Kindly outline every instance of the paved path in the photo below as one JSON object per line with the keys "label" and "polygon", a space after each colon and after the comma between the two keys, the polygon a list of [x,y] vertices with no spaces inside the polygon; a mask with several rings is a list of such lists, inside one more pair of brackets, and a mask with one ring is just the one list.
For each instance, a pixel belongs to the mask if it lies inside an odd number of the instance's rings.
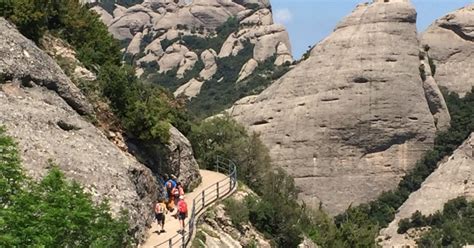
{"label": "paved path", "polygon": [[[155,220],[151,227],[148,231],[148,239],[139,247],[144,248],[151,248],[168,240],[177,234],[177,232],[179,229],[179,224],[178,220],[171,216],[171,213],[168,213],[165,218],[165,233],[157,234],[158,226]],[[192,200],[199,194],[204,190],[210,186],[220,181],[225,179],[227,176],[223,174],[212,171],[204,170],[199,170],[202,177],[202,183],[192,192],[185,194],[185,200],[188,205],[188,211],[191,212],[192,208]],[[220,186],[221,192],[228,192],[224,189],[229,189],[229,185],[221,187]],[[216,194],[210,195],[209,199],[216,198]],[[199,206],[198,202],[195,204]],[[208,201],[206,199],[206,204]],[[186,223],[188,220],[186,218]]]}

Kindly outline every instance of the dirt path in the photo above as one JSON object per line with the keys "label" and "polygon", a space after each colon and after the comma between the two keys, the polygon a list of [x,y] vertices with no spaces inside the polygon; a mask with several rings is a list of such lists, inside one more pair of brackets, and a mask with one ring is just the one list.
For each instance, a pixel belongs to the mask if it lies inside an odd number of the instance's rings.
{"label": "dirt path", "polygon": [[[171,213],[168,213],[165,218],[165,233],[160,234],[157,232],[158,228],[156,221],[152,224],[152,227],[148,231],[148,239],[139,247],[144,248],[150,248],[155,247],[160,244],[168,240],[177,234],[177,232],[179,229],[179,224],[178,220],[171,216]],[[192,202],[195,197],[202,193],[203,190],[216,183],[228,177],[223,174],[212,171],[204,170],[199,170],[202,177],[202,183],[192,192],[185,194],[185,200],[188,205],[188,211],[191,212],[193,202]],[[229,189],[229,185],[219,187],[222,193]],[[217,198],[216,194],[209,194],[209,200]],[[168,247],[168,243],[164,245],[159,247]],[[199,202],[195,204],[199,206]],[[208,201],[206,199],[206,204]],[[186,218],[186,223],[188,220]]]}

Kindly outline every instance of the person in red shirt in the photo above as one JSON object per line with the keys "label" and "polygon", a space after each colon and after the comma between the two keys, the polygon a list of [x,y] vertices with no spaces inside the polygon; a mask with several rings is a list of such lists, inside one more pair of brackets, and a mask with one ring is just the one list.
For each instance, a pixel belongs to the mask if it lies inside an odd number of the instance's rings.
{"label": "person in red shirt", "polygon": [[177,232],[183,234],[184,234],[185,230],[184,231],[185,223],[185,219],[187,218],[188,212],[187,205],[185,201],[184,202],[184,197],[182,194],[180,197],[179,195],[179,200],[177,206],[178,212],[177,214],[181,229]]}

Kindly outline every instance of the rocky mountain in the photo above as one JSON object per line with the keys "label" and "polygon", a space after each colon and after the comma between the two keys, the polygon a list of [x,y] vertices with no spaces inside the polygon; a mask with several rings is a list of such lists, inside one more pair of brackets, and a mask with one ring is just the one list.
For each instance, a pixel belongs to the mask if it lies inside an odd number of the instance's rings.
{"label": "rocky mountain", "polygon": [[309,57],[258,95],[245,98],[237,102],[228,112],[251,130],[258,132],[268,148],[275,164],[282,167],[295,178],[295,182],[301,190],[300,199],[313,206],[320,204],[331,214],[337,214],[351,206],[372,200],[383,192],[394,188],[406,171],[410,169],[426,150],[431,149],[436,129],[443,130],[449,125],[449,115],[437,85],[430,78],[426,51],[420,48],[415,24],[417,14],[409,0],[376,1],[369,4],[361,4],[338,24],[333,33],[314,47]]}
{"label": "rocky mountain", "polygon": [[462,196],[474,201],[474,132],[470,137],[455,151],[453,155],[439,165],[438,169],[427,178],[419,190],[411,194],[407,201],[398,209],[395,219],[391,222],[389,226],[381,231],[382,243],[383,247],[403,246],[416,247],[414,237],[407,234],[397,234],[398,224],[401,219],[410,218],[415,211],[419,211],[424,215],[434,214],[437,211],[442,210],[445,203],[452,199]]}
{"label": "rocky mountain", "polygon": [[[107,9],[103,3],[93,7],[114,37],[122,41],[124,48],[125,60],[137,66],[137,74],[143,79],[164,86],[173,92],[175,96],[181,96],[186,99],[197,98],[204,102],[217,92],[221,95],[230,95],[228,100],[217,99],[215,105],[230,105],[242,95],[248,95],[265,83],[259,82],[253,83],[251,75],[263,75],[262,67],[277,67],[291,64],[293,61],[288,34],[283,26],[274,23],[269,0],[199,0],[189,1],[147,0],[127,8],[116,4],[113,9]],[[219,88],[218,82],[227,86]],[[202,88],[205,92],[200,95]]]}
{"label": "rocky mountain", "polygon": [[[145,238],[146,229],[153,220],[151,204],[156,200],[160,193],[156,176],[147,166],[137,161],[135,157],[109,140],[111,137],[92,124],[90,120],[95,115],[94,109],[88,100],[54,60],[32,42],[19,33],[13,25],[4,19],[0,18],[0,101],[0,125],[6,127],[7,133],[17,141],[24,167],[29,175],[35,179],[42,178],[53,164],[58,166],[68,178],[76,180],[97,200],[108,199],[114,214],[119,213],[123,208],[129,212],[130,231],[139,242]],[[170,142],[168,146],[170,152],[167,161],[168,169],[181,177],[183,181],[190,184],[199,182],[200,178],[197,164],[193,156],[189,143],[180,132],[172,128]],[[55,57],[66,53],[72,61],[76,61],[73,53],[56,40],[44,41],[51,45],[50,52],[56,51]],[[180,150],[177,156],[175,150]],[[161,170],[167,167],[162,165]]]}
{"label": "rocky mountain", "polygon": [[436,72],[434,77],[440,86],[444,86],[450,91],[456,92],[462,96],[467,92],[470,92],[474,84],[474,80],[471,76],[474,69],[474,3],[470,5],[450,13],[435,21],[421,36],[421,43],[429,47],[430,55],[436,66]]}

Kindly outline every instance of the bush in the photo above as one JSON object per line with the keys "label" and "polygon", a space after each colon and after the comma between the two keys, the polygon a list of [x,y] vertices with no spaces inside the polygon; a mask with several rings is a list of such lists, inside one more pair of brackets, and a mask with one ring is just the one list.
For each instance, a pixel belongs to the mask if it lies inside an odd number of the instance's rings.
{"label": "bush", "polygon": [[5,135],[4,129],[0,129],[0,239],[0,246],[5,247],[125,247],[130,245],[130,238],[128,231],[127,217],[125,212],[116,219],[112,218],[107,202],[95,204],[89,194],[85,193],[79,184],[66,181],[63,174],[55,167],[38,183],[26,177],[21,168],[16,146],[12,140]]}
{"label": "bush", "polygon": [[423,234],[417,241],[418,247],[462,247],[465,245],[474,243],[474,233],[472,229],[474,225],[474,202],[468,202],[463,196],[449,201],[444,206],[444,210],[428,216],[424,216],[418,211],[413,214],[411,218],[400,220],[398,233],[405,233],[408,229],[413,227],[417,228],[426,226],[430,226],[432,228]]}
{"label": "bush", "polygon": [[272,170],[267,149],[259,139],[257,134],[247,134],[246,129],[227,116],[215,117],[208,120],[202,121],[199,125],[193,126],[190,138],[197,158],[202,166],[212,168],[215,158],[219,155],[233,160],[237,166],[238,177],[260,196],[258,199],[251,196],[247,197],[244,204],[231,200],[224,202],[234,224],[240,225],[248,219],[252,224],[278,247],[295,247],[302,241],[303,223],[310,223],[308,214],[297,202],[297,191],[292,178],[281,169]]}
{"label": "bush", "polygon": [[244,202],[239,201],[233,198],[228,198],[223,201],[223,202],[226,212],[229,216],[230,217],[232,222],[235,226],[240,227],[243,225],[241,224],[246,224],[249,220],[249,211],[246,206]]}
{"label": "bush", "polygon": [[221,156],[233,160],[237,166],[237,174],[240,179],[251,188],[257,191],[261,191],[262,183],[265,173],[270,169],[270,159],[267,149],[259,139],[257,134],[248,135],[244,127],[240,125],[234,120],[227,116],[222,117],[215,117],[193,126],[189,138],[193,145],[193,149],[201,167],[206,168],[213,168],[216,157]]}

